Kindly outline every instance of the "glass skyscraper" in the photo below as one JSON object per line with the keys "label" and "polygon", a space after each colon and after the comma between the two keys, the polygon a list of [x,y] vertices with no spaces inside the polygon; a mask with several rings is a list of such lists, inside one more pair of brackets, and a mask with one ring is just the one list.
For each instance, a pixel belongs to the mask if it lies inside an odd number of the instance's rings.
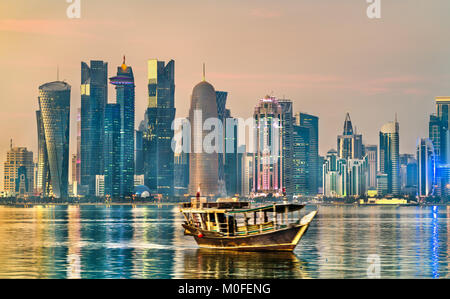
{"label": "glass skyscraper", "polygon": [[390,194],[396,195],[400,194],[400,176],[399,153],[399,125],[397,121],[393,121],[395,122],[390,122],[382,126],[379,136],[380,136],[379,152],[380,156],[380,172],[387,175],[387,193]]}
{"label": "glass skyscraper", "polygon": [[347,113],[346,118],[344,123],[344,127],[343,134],[338,136],[337,141],[337,149],[339,157],[345,159],[361,159],[363,156],[363,152],[362,135],[357,134],[354,132],[352,123],[350,117],[349,113]]}
{"label": "glass skyscraper", "polygon": [[304,113],[298,113],[296,116],[296,121],[297,125],[301,125],[310,129],[309,162],[310,171],[308,179],[308,187],[310,195],[314,195],[318,193],[319,173],[319,167],[323,167],[319,163],[319,156],[318,152],[319,142],[319,117]]}
{"label": "glass skyscraper", "polygon": [[174,83],[175,62],[172,60],[167,63],[153,59],[148,61],[148,106],[145,117],[145,121],[143,135],[143,154],[145,183],[152,192],[169,196],[173,195],[174,187],[174,153],[172,149],[171,144],[174,134],[171,126],[174,119],[176,110],[174,104],[175,82]]}
{"label": "glass skyscraper", "polygon": [[293,153],[292,162],[292,194],[296,196],[303,195],[309,195],[308,181],[310,169],[309,163],[310,141],[310,129],[304,126],[294,125],[293,128],[292,153]]}
{"label": "glass skyscraper", "polygon": [[121,108],[119,104],[107,104],[105,108],[104,127],[104,144],[103,148],[104,162],[104,195],[115,198],[120,196],[121,176],[121,164],[117,161],[120,161],[121,147],[121,118],[120,116]]}
{"label": "glass skyscraper", "polygon": [[435,175],[435,161],[434,150],[433,145],[430,139],[426,138],[420,138],[417,143],[417,161],[418,195],[422,197],[433,195],[435,182],[434,183]]}
{"label": "glass skyscraper", "polygon": [[[66,82],[58,81],[42,84],[39,88],[39,104],[40,110],[38,120],[38,134],[40,126],[43,131],[45,142],[45,149],[47,157],[50,175],[50,183],[53,196],[57,198],[67,198],[68,194],[69,146],[70,107],[70,97],[71,87]],[[39,151],[39,159],[45,159],[45,155]],[[42,173],[42,178],[48,176],[44,173]],[[41,162],[45,165],[46,161]]]}
{"label": "glass skyscraper", "polygon": [[42,119],[42,115],[39,109],[36,113],[37,128],[38,140],[38,158],[36,180],[36,192],[39,196],[44,197],[49,196],[50,188],[50,178],[49,163],[47,153],[47,149],[45,137],[44,125]]}
{"label": "glass skyscraper", "polygon": [[108,64],[102,61],[90,61],[90,68],[85,62],[81,62],[81,145],[80,143],[81,160],[80,164],[81,170],[81,185],[85,186],[87,195],[95,195],[95,176],[103,174],[103,146],[104,110],[107,103],[107,76]]}
{"label": "glass skyscraper", "polygon": [[282,137],[283,159],[283,185],[286,190],[287,194],[292,195],[293,193],[293,143],[293,127],[294,123],[293,110],[293,106],[291,101],[287,99],[279,99],[278,102],[282,109],[282,118],[281,123],[282,127],[281,131]]}
{"label": "glass skyscraper", "polygon": [[135,106],[135,89],[133,69],[125,64],[125,56],[124,58],[123,64],[117,68],[117,76],[110,78],[110,83],[115,86],[116,92],[116,102],[120,108],[120,155],[116,163],[119,163],[120,169],[120,196],[131,196],[134,190],[134,173],[135,167],[134,150]]}

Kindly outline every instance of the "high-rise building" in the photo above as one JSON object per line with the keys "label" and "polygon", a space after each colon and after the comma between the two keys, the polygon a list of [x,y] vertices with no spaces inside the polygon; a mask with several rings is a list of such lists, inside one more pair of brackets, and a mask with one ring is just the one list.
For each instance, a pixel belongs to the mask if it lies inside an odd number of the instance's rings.
{"label": "high-rise building", "polygon": [[296,124],[306,127],[310,128],[310,141],[309,160],[310,170],[308,180],[308,184],[309,194],[313,195],[317,194],[319,185],[319,168],[323,166],[319,164],[319,118],[310,114],[302,113],[296,113]]}
{"label": "high-rise building", "polygon": [[434,191],[435,167],[434,154],[434,150],[433,145],[430,139],[426,138],[420,138],[417,143],[417,162],[418,191],[418,195],[422,197],[433,195]]}
{"label": "high-rise building", "polygon": [[50,183],[50,173],[48,157],[46,141],[45,136],[44,124],[42,119],[42,115],[39,109],[36,113],[37,128],[38,140],[38,159],[36,175],[36,188],[35,193],[42,197],[49,197],[51,188]]}
{"label": "high-rise building", "polygon": [[203,121],[211,118],[218,119],[218,113],[216,97],[216,93],[214,87],[204,79],[194,87],[191,98],[191,103],[189,113],[189,119],[191,126],[191,150],[189,156],[189,194],[195,194],[200,189],[202,196],[217,196],[219,192],[219,179],[217,165],[218,167],[218,151],[206,152],[203,146],[203,142],[205,138],[210,132],[207,130],[203,130]]}
{"label": "high-rise building", "polygon": [[356,133],[353,128],[349,113],[347,113],[346,118],[344,124],[343,134],[337,137],[337,148],[339,157],[347,160],[350,159],[363,159],[363,150],[362,135]]}
{"label": "high-rise building", "polygon": [[254,116],[256,127],[256,141],[257,139],[256,152],[254,155],[254,173],[253,192],[257,193],[274,194],[281,194],[284,188],[283,183],[283,145],[281,129],[282,113],[282,108],[275,97],[267,96],[259,101],[258,105],[255,107]]}
{"label": "high-rise building", "polygon": [[119,163],[120,167],[120,196],[132,196],[134,189],[135,159],[134,158],[134,147],[135,143],[134,139],[135,123],[135,88],[133,71],[131,67],[126,65],[124,56],[123,64],[117,68],[117,75],[110,78],[110,83],[115,86],[116,92],[116,102],[120,108],[120,154],[119,159],[114,163]]}
{"label": "high-rise building", "polygon": [[379,136],[380,136],[380,142],[379,146],[380,156],[380,172],[387,175],[388,186],[387,190],[388,194],[396,195],[400,194],[400,176],[399,153],[399,125],[396,120],[386,124],[382,126]]}
{"label": "high-rise building", "polygon": [[241,195],[246,197],[250,196],[251,193],[253,189],[253,173],[254,169],[253,162],[253,154],[249,153],[246,153],[242,155],[242,170],[241,168],[242,173],[241,177],[242,181],[241,186]]}
{"label": "high-rise building", "polygon": [[376,180],[377,176],[378,158],[378,150],[377,145],[366,145],[364,146],[365,152],[366,157],[367,155],[367,169],[368,167],[367,176],[367,188],[370,189],[376,190],[377,185]]}
{"label": "high-rise building", "polygon": [[[121,197],[121,166],[120,162],[121,148],[121,108],[119,104],[107,104],[105,108],[104,127],[104,144],[103,148],[104,154],[104,175],[96,176],[96,178],[102,177],[104,189],[103,195],[113,198]],[[96,195],[99,196],[100,192],[96,192]]]}
{"label": "high-rise building", "polygon": [[145,130],[141,130],[141,126],[143,123],[142,121],[139,130],[135,130],[135,174],[139,175],[144,174],[144,165],[143,140],[143,135]]}
{"label": "high-rise building", "polygon": [[11,147],[7,154],[6,160],[4,164],[4,191],[11,196],[24,196],[33,194],[34,177],[34,173],[33,152],[29,151],[24,147],[12,147],[12,144]]}
{"label": "high-rise building", "polygon": [[174,195],[178,196],[182,196],[188,193],[189,179],[189,154],[184,152],[175,153],[174,170]]}
{"label": "high-rise building", "polygon": [[310,129],[303,126],[295,125],[293,126],[292,159],[292,191],[293,195],[297,196],[302,195],[309,195],[308,181],[310,168],[309,163],[310,141]]}
{"label": "high-rise building", "polygon": [[243,153],[239,149],[238,127],[237,124],[238,120],[231,117],[230,110],[226,109],[225,117],[223,122],[224,130],[223,151],[224,161],[224,176],[226,195],[233,196],[240,193],[242,188],[241,189],[242,177],[241,179],[242,171],[242,157]]}
{"label": "high-rise building", "polygon": [[218,114],[218,119],[222,122],[223,130],[221,133],[220,138],[222,150],[219,152],[218,159],[218,165],[219,187],[219,194],[223,196],[227,195],[227,185],[225,176],[225,166],[226,152],[225,147],[226,125],[227,111],[229,115],[229,110],[226,109],[226,103],[228,95],[228,92],[222,91],[216,91],[216,99]]}
{"label": "high-rise building", "polygon": [[450,186],[450,140],[449,119],[450,97],[436,97],[435,101],[436,103],[436,115],[431,115],[429,125],[429,139],[432,141],[435,153],[435,166],[436,170],[435,179],[436,186],[435,187],[435,194],[447,201],[450,197],[450,190],[448,186]]}
{"label": "high-rise building", "polygon": [[347,197],[347,161],[338,157],[337,151],[333,149],[329,151],[324,159],[323,168],[323,193],[325,197]]}
{"label": "high-rise building", "polygon": [[81,159],[81,185],[85,186],[88,195],[95,195],[96,179],[96,175],[103,174],[103,146],[104,110],[107,103],[107,96],[108,88],[107,84],[108,64],[102,61],[91,60],[89,66],[85,62],[81,62],[81,141],[80,145]]}
{"label": "high-rise building", "polygon": [[366,187],[367,179],[366,181],[367,173],[367,156],[363,159],[349,159],[347,163],[347,169],[348,173],[347,182],[347,192],[348,196],[359,197],[365,195],[367,189]]}
{"label": "high-rise building", "polygon": [[173,195],[174,179],[174,153],[171,147],[171,144],[174,134],[171,126],[175,116],[174,93],[175,95],[174,71],[175,63],[172,59],[167,65],[164,61],[153,59],[148,61],[148,106],[145,119],[145,128],[143,134],[143,143],[144,167],[145,181],[147,186],[152,192],[169,196]]}
{"label": "high-rise building", "polygon": [[77,132],[76,157],[77,155],[76,168],[75,180],[79,185],[81,182],[81,108],[77,108]]}
{"label": "high-rise building", "polygon": [[294,123],[293,108],[292,101],[288,99],[279,99],[278,102],[282,109],[281,129],[282,141],[283,163],[283,185],[288,195],[294,194],[293,169],[293,127]]}
{"label": "high-rise building", "polygon": [[[67,198],[68,194],[69,151],[69,142],[70,138],[69,134],[70,120],[70,97],[71,87],[66,82],[58,81],[42,84],[39,88],[39,103],[40,111],[38,119],[38,126],[39,140],[42,136],[40,130],[43,130],[44,135],[46,156],[50,174],[50,184],[52,194],[57,198]],[[39,160],[44,159],[43,164],[46,164],[45,155],[41,155],[41,151],[39,151]],[[46,173],[42,173],[42,177],[46,177]],[[45,196],[47,190],[43,190]]]}
{"label": "high-rise building", "polygon": [[418,180],[417,173],[417,164],[416,155],[410,154],[399,154],[400,172],[400,189],[402,194],[406,194],[408,195],[415,196],[417,192],[417,184]]}

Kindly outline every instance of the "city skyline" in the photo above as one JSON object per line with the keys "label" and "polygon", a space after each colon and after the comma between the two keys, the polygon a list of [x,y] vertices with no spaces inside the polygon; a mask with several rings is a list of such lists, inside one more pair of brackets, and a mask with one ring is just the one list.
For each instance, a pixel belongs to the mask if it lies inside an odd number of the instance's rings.
{"label": "city skyline", "polygon": [[[287,3],[282,8],[268,1],[242,3],[235,15],[231,3],[220,3],[217,7],[198,1],[180,5],[196,16],[204,16],[204,20],[181,26],[187,20],[176,11],[167,11],[167,4],[156,4],[150,14],[145,8],[149,5],[141,1],[134,1],[135,5],[128,8],[108,3],[108,14],[98,14],[105,9],[99,4],[84,5],[81,20],[68,20],[65,15],[66,3],[55,3],[48,1],[26,1],[15,1],[14,5],[0,4],[0,39],[5,46],[0,52],[10,73],[0,75],[3,83],[2,94],[6,100],[0,123],[2,130],[0,155],[5,157],[11,137],[17,146],[23,146],[37,153],[37,138],[33,114],[37,107],[38,85],[57,80],[57,65],[59,65],[59,77],[74,87],[71,94],[70,157],[76,150],[76,112],[80,105],[79,62],[100,59],[114,65],[124,54],[135,72],[136,82],[136,125],[141,121],[147,103],[146,60],[156,58],[167,61],[173,58],[177,63],[175,100],[178,118],[188,115],[190,90],[201,77],[201,64],[206,61],[208,82],[229,92],[228,107],[236,117],[249,117],[256,100],[271,92],[279,98],[288,98],[293,101],[294,113],[301,111],[319,116],[321,121],[319,154],[324,155],[330,149],[335,147],[335,137],[341,130],[342,117],[349,112],[363,137],[364,144],[377,144],[379,126],[392,119],[397,110],[401,136],[400,153],[414,153],[417,138],[428,136],[428,114],[434,113],[434,97],[450,94],[450,59],[446,59],[450,44],[442,38],[449,21],[439,17],[449,4],[442,1],[426,5],[426,9],[415,0],[411,5],[384,3],[382,19],[376,24],[365,16],[366,3],[354,4],[336,4],[331,2],[299,4]],[[173,22],[164,30],[149,37],[144,34],[146,28],[156,25],[169,16]],[[307,14],[323,13],[324,4],[334,13],[327,12],[326,27]],[[133,18],[132,23],[116,25],[112,20],[120,15]],[[225,13],[229,13],[229,29],[216,20]],[[385,44],[402,36],[402,45]],[[297,34],[291,37],[289,27],[293,21]],[[109,103],[113,102],[114,92],[109,86]],[[329,40],[335,43],[332,51],[327,47]],[[213,47],[214,41],[223,45],[235,46]],[[113,35],[120,35],[123,40],[118,43]],[[29,47],[36,47],[36,54],[28,51]],[[200,38],[200,44],[193,43],[195,37]],[[342,23],[348,17],[353,24]],[[176,42],[177,37],[183,33],[185,37]],[[129,34],[129,28],[136,28],[136,32]],[[92,36],[104,36],[96,41]],[[266,49],[260,53],[256,50],[262,47]],[[276,31],[286,33],[275,36]],[[209,21],[211,29],[204,26]]]}

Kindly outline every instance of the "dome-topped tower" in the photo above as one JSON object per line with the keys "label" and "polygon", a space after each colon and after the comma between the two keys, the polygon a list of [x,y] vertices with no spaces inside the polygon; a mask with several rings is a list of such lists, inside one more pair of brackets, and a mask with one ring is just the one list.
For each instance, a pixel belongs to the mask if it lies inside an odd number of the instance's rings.
{"label": "dome-topped tower", "polygon": [[204,138],[211,132],[203,129],[203,122],[209,118],[218,118],[216,98],[216,93],[214,87],[204,80],[195,86],[192,93],[190,110],[189,114],[189,118],[191,126],[191,151],[189,161],[190,167],[189,194],[195,195],[199,188],[202,196],[214,196],[218,194],[218,152],[206,153],[203,147]]}

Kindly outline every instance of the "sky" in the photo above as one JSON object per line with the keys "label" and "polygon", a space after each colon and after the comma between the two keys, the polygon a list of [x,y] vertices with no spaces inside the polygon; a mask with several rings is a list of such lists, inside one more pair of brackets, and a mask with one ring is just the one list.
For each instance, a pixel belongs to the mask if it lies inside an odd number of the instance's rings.
{"label": "sky", "polygon": [[[35,112],[38,108],[38,86],[56,80],[58,64],[60,77],[72,86],[71,101],[71,154],[75,152],[76,111],[80,104],[80,62],[99,59],[109,62],[109,76],[113,76],[125,55],[127,64],[133,68],[136,84],[136,127],[142,119],[147,102],[146,61],[153,58],[166,61],[175,59],[176,108],[178,117],[187,117],[192,89],[202,78],[202,64],[206,62],[206,78],[216,89],[229,92],[228,107],[234,117],[250,117],[257,102],[267,94],[293,100],[295,112],[305,112],[320,116],[319,152],[324,155],[330,148],[336,148],[336,136],[342,133],[346,112],[350,113],[352,121],[366,144],[378,144],[378,133],[383,124],[394,119],[396,112],[400,126],[400,153],[414,153],[417,137],[428,137],[428,117],[435,111],[434,97],[450,95],[450,0],[381,0],[381,19],[369,19],[366,14],[367,0],[113,0],[81,0],[81,19],[69,19],[66,13],[69,3],[64,0],[1,0],[0,5],[0,60],[2,67],[0,74],[0,163],[4,163],[11,138],[14,146],[24,146],[36,153],[37,143]],[[115,102],[115,90],[109,87],[109,102]],[[0,173],[3,178],[3,164]]]}

